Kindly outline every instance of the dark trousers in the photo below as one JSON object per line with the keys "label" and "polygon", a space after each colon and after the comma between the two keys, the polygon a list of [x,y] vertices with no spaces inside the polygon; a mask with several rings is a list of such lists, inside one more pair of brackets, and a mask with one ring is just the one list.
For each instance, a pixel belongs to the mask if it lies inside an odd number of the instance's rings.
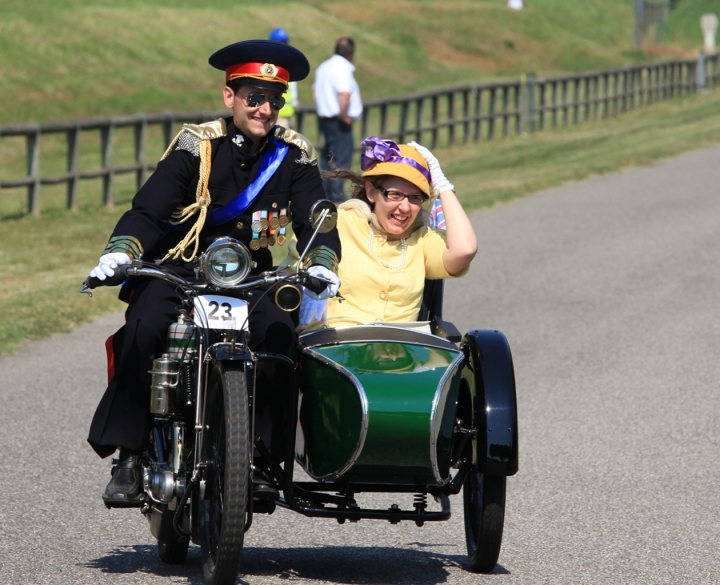
{"label": "dark trousers", "polygon": [[[324,137],[325,142],[321,154],[320,169],[325,170],[332,170],[336,168],[351,169],[354,145],[352,125],[346,124],[337,118],[318,118],[319,124],[319,131]],[[346,199],[343,193],[344,179],[323,179],[323,186],[327,199],[340,202]]]}
{"label": "dark trousers", "polygon": [[[113,336],[114,374],[96,410],[91,424],[88,441],[101,458],[113,454],[118,447],[140,452],[147,448],[153,418],[149,410],[152,361],[166,351],[167,329],[176,319],[181,302],[174,285],[158,279],[141,280],[134,286],[126,314],[126,324]],[[258,432],[272,453],[282,456],[284,425],[286,416],[285,406],[292,377],[289,369],[280,365],[259,363],[257,374],[257,395],[255,408]],[[277,307],[271,299],[273,291],[259,300],[257,293],[251,302],[248,324],[250,329],[250,347],[255,351],[279,353],[287,356],[296,363],[297,337],[291,316]]]}

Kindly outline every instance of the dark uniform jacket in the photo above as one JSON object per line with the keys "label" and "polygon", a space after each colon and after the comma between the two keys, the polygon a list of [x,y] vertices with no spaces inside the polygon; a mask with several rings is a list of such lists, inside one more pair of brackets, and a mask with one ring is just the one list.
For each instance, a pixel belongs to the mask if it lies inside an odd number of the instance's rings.
{"label": "dark uniform jacket", "polygon": [[[184,237],[198,217],[194,215],[182,225],[182,229],[174,229],[169,223],[172,213],[195,202],[200,165],[198,135],[212,126],[212,163],[208,186],[211,202],[207,214],[231,201],[255,178],[262,155],[268,147],[268,137],[255,154],[251,152],[252,142],[243,135],[229,118],[190,128],[181,133],[174,149],[165,159],[159,162],[155,171],[134,197],[131,208],[119,220],[104,253],[122,251],[134,258],[140,256],[149,261],[160,259]],[[303,251],[312,233],[309,217],[312,203],[325,198],[314,148],[308,140],[296,132],[276,126],[270,134],[278,140],[289,144],[289,151],[280,165],[248,209],[226,223],[214,226],[205,225],[201,233],[199,251],[203,251],[218,237],[229,236],[249,245],[252,238],[252,212],[262,210],[277,212],[287,208],[292,218],[292,228],[298,240],[298,250]],[[309,264],[322,264],[333,270],[333,265],[320,260],[335,255],[335,262],[340,261],[340,244],[337,229],[324,234],[318,234],[313,242],[313,250],[325,250],[313,263],[311,256]],[[272,256],[268,247],[250,251],[257,266],[253,272],[257,273],[272,268]],[[165,265],[181,265],[186,263],[179,260],[166,260]]]}

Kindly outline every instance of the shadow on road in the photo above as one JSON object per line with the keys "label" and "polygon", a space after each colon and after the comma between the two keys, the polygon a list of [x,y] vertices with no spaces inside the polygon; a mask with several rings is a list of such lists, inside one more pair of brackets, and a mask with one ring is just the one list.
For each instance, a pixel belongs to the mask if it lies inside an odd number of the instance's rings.
{"label": "shadow on road", "polygon": [[[265,548],[245,548],[240,571],[242,583],[252,582],[251,577],[270,576],[305,582],[315,580],[343,584],[396,584],[431,585],[447,582],[450,568],[468,570],[469,566],[465,555],[447,554],[426,550],[386,547],[325,547]],[[507,570],[498,564],[492,574],[510,574]],[[409,546],[436,548],[433,544],[409,543]]]}
{"label": "shadow on road", "polygon": [[95,569],[108,574],[123,574],[142,573],[168,577],[178,577],[183,578],[182,582],[194,585],[204,585],[199,547],[190,547],[185,565],[169,565],[164,563],[159,559],[156,546],[152,545],[131,545],[127,546],[120,546],[103,556],[83,564],[86,568]]}
{"label": "shadow on road", "polygon": [[[244,549],[239,574],[239,583],[249,584],[256,578],[267,577],[305,582],[318,581],[345,584],[395,585],[399,584],[430,585],[447,582],[451,568],[458,568],[467,572],[468,564],[465,554],[443,554],[435,551],[387,547],[302,547],[284,548],[248,547]],[[147,545],[121,546],[104,556],[89,562],[84,566],[112,574],[146,573],[160,576],[185,578],[191,585],[203,585],[203,581],[199,548],[191,545],[186,563],[182,565],[166,565],[159,560],[155,547]],[[510,573],[503,567],[497,564],[491,575],[506,575]],[[414,542],[407,545],[419,548],[437,547],[432,544]]]}

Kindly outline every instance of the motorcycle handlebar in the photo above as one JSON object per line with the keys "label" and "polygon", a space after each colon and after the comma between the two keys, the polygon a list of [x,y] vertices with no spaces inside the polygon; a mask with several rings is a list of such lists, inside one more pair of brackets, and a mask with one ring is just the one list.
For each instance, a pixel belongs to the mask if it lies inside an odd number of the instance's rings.
{"label": "motorcycle handlebar", "polygon": [[[114,270],[115,274],[111,277],[101,280],[96,277],[89,277],[84,281],[82,290],[91,290],[103,286],[116,286],[121,284],[131,275],[153,276],[168,279],[170,275],[164,275],[162,270],[130,264],[117,266]],[[291,279],[298,284],[302,284],[313,293],[318,294],[325,290],[328,284],[324,279],[309,275],[306,271],[298,272],[298,278],[294,277]],[[265,278],[244,283],[238,286],[237,289],[250,289],[263,284],[271,284],[287,279],[289,275],[276,273],[266,273]],[[172,281],[181,284],[185,281],[173,277]]]}
{"label": "motorcycle handlebar", "polygon": [[96,277],[88,277],[85,282],[85,288],[90,289],[94,289],[103,286],[116,286],[122,284],[128,277],[127,271],[130,266],[128,265],[119,265],[114,270],[114,275],[111,277],[106,277],[103,281]]}
{"label": "motorcycle handlebar", "polygon": [[309,290],[314,293],[319,294],[327,288],[327,284],[325,281],[313,276],[307,276],[304,286]]}

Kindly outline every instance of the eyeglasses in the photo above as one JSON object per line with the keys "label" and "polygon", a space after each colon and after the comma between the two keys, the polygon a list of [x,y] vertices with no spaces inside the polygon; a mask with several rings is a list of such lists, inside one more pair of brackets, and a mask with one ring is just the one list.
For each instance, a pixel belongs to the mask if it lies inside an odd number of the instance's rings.
{"label": "eyeglasses", "polygon": [[272,109],[279,110],[283,108],[286,102],[285,98],[283,96],[274,94],[269,96],[260,92],[250,92],[243,98],[248,108],[256,108],[261,106],[268,100]]}
{"label": "eyeglasses", "polygon": [[430,198],[423,194],[413,194],[409,195],[393,190],[387,190],[380,186],[375,186],[382,194],[386,200],[394,202],[399,202],[406,198],[410,204],[417,205],[421,205]]}

